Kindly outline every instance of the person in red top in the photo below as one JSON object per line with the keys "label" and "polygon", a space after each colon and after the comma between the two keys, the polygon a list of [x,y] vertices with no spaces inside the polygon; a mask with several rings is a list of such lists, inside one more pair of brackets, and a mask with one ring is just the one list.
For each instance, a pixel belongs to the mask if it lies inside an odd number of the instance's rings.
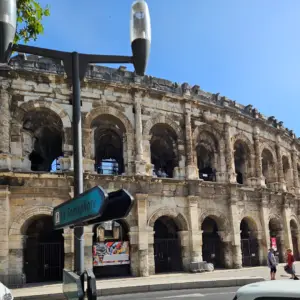
{"label": "person in red top", "polygon": [[298,280],[298,278],[295,273],[294,256],[291,249],[287,249],[287,264],[289,271],[292,276],[291,279]]}

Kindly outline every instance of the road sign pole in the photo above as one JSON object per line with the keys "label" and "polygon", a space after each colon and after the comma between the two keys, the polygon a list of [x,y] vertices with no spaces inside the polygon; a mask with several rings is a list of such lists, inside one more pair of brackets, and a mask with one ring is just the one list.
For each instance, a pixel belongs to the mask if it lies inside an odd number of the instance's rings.
{"label": "road sign pole", "polygon": [[[77,52],[72,52],[72,73],[73,95],[72,103],[73,109],[73,122],[72,126],[73,130],[73,154],[74,176],[74,197],[78,197],[83,191],[83,185],[82,146],[82,135],[81,112],[80,85],[80,78],[79,55]],[[74,249],[75,270],[80,276],[84,271],[84,226],[76,226],[74,229]]]}

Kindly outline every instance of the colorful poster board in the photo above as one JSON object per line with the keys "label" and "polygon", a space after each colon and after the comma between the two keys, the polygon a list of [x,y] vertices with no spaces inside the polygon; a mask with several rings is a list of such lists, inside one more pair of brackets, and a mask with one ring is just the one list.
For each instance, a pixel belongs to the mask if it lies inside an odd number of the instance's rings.
{"label": "colorful poster board", "polygon": [[129,242],[125,241],[117,241],[113,242],[107,242],[97,243],[93,245],[93,266],[96,267],[114,265],[123,265],[130,264],[129,249]]}
{"label": "colorful poster board", "polygon": [[277,251],[277,244],[276,239],[277,238],[273,237],[271,239],[271,248],[275,251]]}

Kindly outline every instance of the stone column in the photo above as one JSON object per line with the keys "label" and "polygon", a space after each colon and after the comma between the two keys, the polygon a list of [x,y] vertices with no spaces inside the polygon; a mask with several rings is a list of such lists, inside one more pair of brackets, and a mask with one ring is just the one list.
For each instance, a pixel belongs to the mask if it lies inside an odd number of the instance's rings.
{"label": "stone column", "polygon": [[262,257],[260,262],[262,266],[266,264],[266,259],[268,254],[268,250],[270,247],[270,240],[269,219],[269,198],[268,200],[269,194],[267,193],[262,193],[261,198],[261,208],[260,212],[262,228],[262,231],[260,235],[261,238],[259,248],[262,249],[261,256],[265,258],[263,259]]}
{"label": "stone column", "polygon": [[284,176],[282,160],[282,155],[280,146],[281,142],[280,136],[278,134],[277,138],[276,149],[277,163],[277,167],[276,165],[278,172],[277,170],[278,174],[276,175],[278,175],[277,180],[282,191],[286,191],[286,184]]}
{"label": "stone column", "polygon": [[6,269],[9,274],[17,275],[21,275],[24,273],[23,270],[24,263],[23,262],[23,252],[25,245],[27,236],[25,236],[20,234],[17,234],[9,236],[9,268]]}
{"label": "stone column", "polygon": [[218,231],[218,234],[222,242],[221,248],[223,249],[224,260],[224,264],[225,268],[232,268],[233,266],[233,261],[236,259],[232,256],[231,241],[231,235],[227,228],[227,230],[225,231]]}
{"label": "stone column", "polygon": [[63,238],[64,236],[64,267],[65,269],[73,271],[74,269],[74,240],[73,229],[66,228],[65,230],[64,228]]}
{"label": "stone column", "polygon": [[286,195],[284,195],[284,203],[282,212],[283,220],[284,239],[283,241],[284,243],[285,249],[289,248],[293,249],[293,245],[292,240],[290,223],[291,217],[292,211],[291,213],[291,208],[289,204],[288,199]]}
{"label": "stone column", "polygon": [[190,239],[190,261],[191,263],[200,262],[203,260],[202,253],[202,231],[200,230],[201,226],[201,224],[199,224],[199,218],[198,205],[199,197],[191,195],[187,197],[188,203],[189,216],[190,230],[190,235],[189,233]]}
{"label": "stone column", "polygon": [[180,241],[181,251],[181,256],[183,269],[186,273],[187,272],[190,270],[190,264],[189,241],[189,232],[187,231],[179,231],[178,233]]}
{"label": "stone column", "polygon": [[93,269],[93,237],[94,235],[93,230],[93,226],[86,226],[84,232],[84,256],[85,262],[84,260],[85,268],[88,269]]}
{"label": "stone column", "polygon": [[82,129],[83,143],[83,170],[91,173],[95,173],[95,151],[94,146],[95,148],[94,138],[93,136],[94,130],[90,128],[84,128]]}
{"label": "stone column", "polygon": [[142,116],[141,101],[142,97],[141,93],[136,92],[134,95],[135,118],[135,139],[136,143],[135,148],[136,155],[135,162],[135,173],[141,175],[146,175],[146,161],[144,160],[143,153],[143,145],[142,120]]}
{"label": "stone column", "polygon": [[186,103],[185,108],[185,126],[186,146],[186,178],[189,179],[199,179],[198,169],[194,159],[193,150],[193,145],[194,145],[192,133],[191,118],[191,105]]}
{"label": "stone column", "polygon": [[254,165],[254,176],[256,177],[257,185],[257,186],[261,186],[265,187],[265,178],[263,177],[262,168],[262,161],[261,152],[260,141],[259,137],[260,131],[258,127],[256,127],[255,126],[253,135],[254,145],[255,156]]}
{"label": "stone column", "polygon": [[10,143],[11,137],[10,134],[10,128],[11,116],[10,111],[11,97],[7,89],[11,86],[8,79],[1,78],[0,99],[0,137],[1,135],[0,144],[0,170],[11,170],[11,166]]}
{"label": "stone column", "polygon": [[9,271],[9,239],[8,235],[9,229],[10,214],[9,213],[10,209],[9,198],[10,191],[9,191],[8,187],[1,187],[0,192],[0,221],[1,219],[0,226],[0,274],[7,274]]}
{"label": "stone column", "polygon": [[237,190],[236,186],[232,186],[230,191],[229,208],[229,213],[230,211],[229,217],[231,225],[232,231],[232,245],[233,265],[232,263],[233,268],[241,268],[242,266],[242,255],[241,246],[240,227],[240,223],[236,221],[239,217],[239,211],[237,203],[238,202],[237,195]]}
{"label": "stone column", "polygon": [[228,115],[227,117],[226,115],[224,132],[225,138],[225,143],[226,159],[226,163],[228,178],[228,182],[232,183],[236,183],[236,177],[234,159],[234,154],[233,156],[234,151],[233,146],[231,140],[231,130],[230,125],[231,119]]}
{"label": "stone column", "polygon": [[266,251],[265,242],[265,235],[263,231],[256,231],[258,232],[254,232],[254,235],[257,239],[258,244],[259,248],[258,250],[259,262],[260,266],[263,266],[267,264],[267,259],[268,251]]}
{"label": "stone column", "polygon": [[299,194],[300,192],[299,185],[298,162],[298,155],[296,150],[295,145],[293,145],[292,154],[292,160],[293,176],[294,186],[296,194]]}
{"label": "stone column", "polygon": [[137,237],[138,246],[137,248],[139,261],[138,272],[138,276],[145,277],[149,276],[149,258],[148,254],[149,244],[149,231],[153,231],[152,228],[148,228],[147,224],[147,220],[148,214],[147,216],[148,200],[148,194],[136,194],[136,201],[137,209],[136,211],[138,224]]}

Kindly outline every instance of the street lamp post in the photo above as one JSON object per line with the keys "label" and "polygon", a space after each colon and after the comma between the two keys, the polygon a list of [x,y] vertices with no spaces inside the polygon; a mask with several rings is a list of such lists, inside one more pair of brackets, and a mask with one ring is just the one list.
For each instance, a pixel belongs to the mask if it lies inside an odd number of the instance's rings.
{"label": "street lamp post", "polygon": [[[0,63],[8,63],[12,52],[13,51],[47,57],[63,61],[66,74],[69,79],[72,79],[73,93],[72,105],[73,109],[72,121],[73,137],[74,186],[74,198],[83,192],[82,142],[81,108],[80,93],[80,81],[84,78],[88,64],[93,63],[133,63],[137,75],[143,76],[145,72],[149,56],[151,40],[151,30],[149,10],[147,4],[144,0],[135,1],[132,5],[131,14],[131,29],[130,27],[131,38],[132,56],[119,56],[105,55],[83,54],[75,52],[67,52],[48,49],[17,44],[13,44],[16,28],[16,0],[0,0]],[[84,226],[74,227],[75,270],[79,274],[84,273]]]}

